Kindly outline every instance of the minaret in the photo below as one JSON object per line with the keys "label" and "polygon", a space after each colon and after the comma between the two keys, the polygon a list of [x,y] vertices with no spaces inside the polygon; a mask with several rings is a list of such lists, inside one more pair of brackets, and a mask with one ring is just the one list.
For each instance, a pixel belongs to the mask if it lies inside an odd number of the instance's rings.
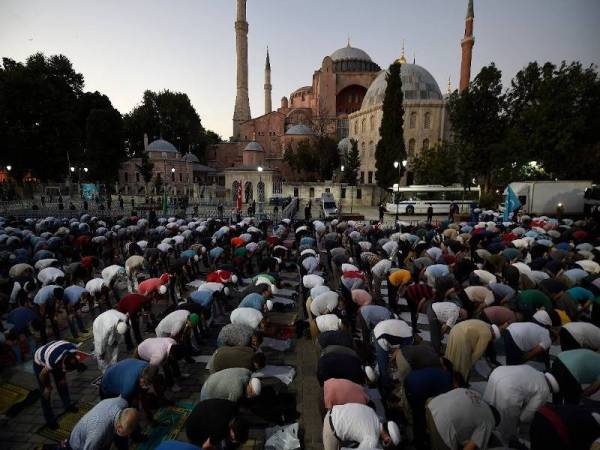
{"label": "minaret", "polygon": [[246,19],[246,0],[237,0],[237,19],[235,23],[236,37],[237,73],[237,86],[235,106],[233,118],[233,140],[239,140],[239,127],[240,123],[251,119],[248,92],[248,44],[247,40],[248,26]]}
{"label": "minaret", "polygon": [[265,96],[265,114],[268,114],[272,112],[272,103],[271,94],[272,90],[271,79],[271,71],[269,54],[268,47],[267,48],[266,60],[265,67],[265,82],[264,86]]}
{"label": "minaret", "polygon": [[461,42],[462,54],[460,78],[459,91],[462,92],[468,87],[470,81],[472,54],[472,52],[475,41],[473,34],[474,24],[474,13],[473,0],[469,0],[465,24],[465,32],[463,40]]}

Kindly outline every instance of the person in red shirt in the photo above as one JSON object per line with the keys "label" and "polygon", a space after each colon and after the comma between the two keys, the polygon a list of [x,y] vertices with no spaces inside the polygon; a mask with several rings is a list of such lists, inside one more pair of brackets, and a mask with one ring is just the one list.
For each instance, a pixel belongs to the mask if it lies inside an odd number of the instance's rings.
{"label": "person in red shirt", "polygon": [[216,271],[209,273],[206,278],[206,282],[215,282],[224,284],[229,283],[236,284],[238,280],[237,276],[231,272],[226,270],[216,270]]}
{"label": "person in red shirt", "polygon": [[142,313],[148,326],[157,321],[156,320],[151,311],[152,303],[152,298],[138,294],[132,293],[124,296],[116,305],[116,309],[120,312],[128,315],[129,322],[130,326],[125,334],[126,346],[129,351],[133,350],[134,346],[129,328],[133,329],[134,336],[138,345],[143,341],[141,334],[139,325],[140,319],[140,313]]}
{"label": "person in red shirt", "polygon": [[168,283],[170,278],[168,273],[164,273],[158,278],[151,278],[140,283],[138,287],[138,293],[142,295],[149,295],[153,294],[154,296],[166,294],[167,290],[166,284]]}

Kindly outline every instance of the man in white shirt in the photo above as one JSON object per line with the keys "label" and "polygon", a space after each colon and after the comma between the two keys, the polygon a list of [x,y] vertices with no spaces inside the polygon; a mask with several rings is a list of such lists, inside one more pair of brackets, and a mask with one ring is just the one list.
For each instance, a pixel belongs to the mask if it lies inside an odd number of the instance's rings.
{"label": "man in white shirt", "polygon": [[[507,327],[504,336],[504,341],[506,353],[506,365],[519,365],[537,357],[541,356],[549,369],[549,351],[552,341],[549,329],[537,323],[531,322],[517,322],[511,324]],[[534,318],[541,318],[543,314],[549,317],[545,311],[541,310],[534,315]],[[540,320],[546,321],[546,318]]]}
{"label": "man in white shirt", "polygon": [[65,275],[63,271],[55,267],[47,267],[39,271],[37,278],[41,282],[43,286],[46,286],[52,284],[62,285],[64,281]]}
{"label": "man in white shirt", "polygon": [[564,325],[563,325],[560,331],[560,340],[561,350],[564,351],[582,348],[586,348],[596,351],[600,351],[600,328],[593,324],[588,322],[570,322]]}
{"label": "man in white shirt", "polygon": [[127,331],[127,315],[124,314],[114,309],[110,309],[99,315],[93,322],[94,352],[97,358],[99,368],[103,373],[111,365],[117,362],[119,350],[119,343],[123,340],[123,336]]}
{"label": "man in white shirt", "polygon": [[324,314],[328,314],[335,310],[338,304],[338,293],[333,291],[327,291],[320,294],[313,298],[310,307],[312,314],[316,317]]}
{"label": "man in white shirt", "polygon": [[189,310],[181,309],[172,312],[163,318],[158,325],[155,330],[157,337],[170,337],[176,340],[178,343],[183,345],[186,351],[186,362],[192,362],[191,356],[192,350],[191,337],[192,331],[194,331],[200,322],[198,314],[189,312]]}
{"label": "man in white shirt", "polygon": [[426,407],[426,415],[427,425],[431,441],[432,450],[451,449],[466,449],[473,450],[486,448],[493,429],[497,426],[500,420],[500,415],[495,409],[483,401],[479,393],[470,389],[458,388],[436,397],[429,401]]}
{"label": "man in white shirt", "polygon": [[230,315],[230,319],[231,323],[237,324],[241,324],[249,326],[255,330],[263,325],[263,314],[259,311],[254,308],[244,307],[238,308],[232,311]]}
{"label": "man in white shirt", "polygon": [[389,422],[382,424],[374,410],[368,406],[356,403],[349,403],[344,405],[335,405],[324,417],[322,438],[324,450],[339,450],[341,442],[355,442],[359,444],[358,448],[373,449],[383,446],[396,445],[400,444],[400,433],[396,422]]}
{"label": "man in white shirt", "polygon": [[431,302],[427,308],[427,313],[430,329],[431,343],[436,352],[441,354],[441,343],[444,335],[449,332],[451,328],[455,325],[459,318],[464,320],[467,316],[466,310],[460,308],[456,303],[443,301],[445,302]]}
{"label": "man in white shirt", "polygon": [[527,424],[531,422],[536,411],[543,403],[552,401],[551,394],[559,391],[559,386],[555,378],[549,373],[545,374],[528,365],[517,365],[515,366],[500,366],[493,370],[490,374],[483,398],[488,403],[494,406],[500,414],[501,420],[498,428],[505,444],[509,445],[510,439],[518,437],[520,423]]}
{"label": "man in white shirt", "polygon": [[375,355],[380,374],[380,387],[388,391],[392,388],[388,372],[389,362],[390,356],[394,350],[413,343],[412,327],[405,322],[399,319],[388,319],[378,323],[373,330],[374,338]]}
{"label": "man in white shirt", "polygon": [[372,294],[374,299],[379,299],[381,296],[381,285],[383,280],[387,278],[387,275],[391,268],[392,262],[388,259],[383,259],[378,262],[371,268],[372,278]]}

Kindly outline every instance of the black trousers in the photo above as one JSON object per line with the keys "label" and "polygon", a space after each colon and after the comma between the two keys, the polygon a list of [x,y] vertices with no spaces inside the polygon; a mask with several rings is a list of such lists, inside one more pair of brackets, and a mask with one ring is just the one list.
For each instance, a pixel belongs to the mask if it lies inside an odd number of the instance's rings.
{"label": "black trousers", "polygon": [[570,404],[577,405],[581,399],[582,393],[582,389],[579,383],[560,359],[556,359],[553,364],[550,372],[556,379],[560,387],[560,391],[556,394],[553,394],[553,403],[558,404]]}
{"label": "black trousers", "polygon": [[577,341],[566,328],[561,328],[560,333],[560,340],[561,350],[566,351],[576,349],[580,349],[581,345]]}
{"label": "black trousers", "polygon": [[135,340],[138,346],[143,340],[140,330],[140,324],[139,326],[140,320],[139,315],[136,313],[129,316],[129,322],[131,326],[125,334],[125,338],[127,350],[130,351],[135,347],[131,335],[131,330],[132,330],[135,337]]}

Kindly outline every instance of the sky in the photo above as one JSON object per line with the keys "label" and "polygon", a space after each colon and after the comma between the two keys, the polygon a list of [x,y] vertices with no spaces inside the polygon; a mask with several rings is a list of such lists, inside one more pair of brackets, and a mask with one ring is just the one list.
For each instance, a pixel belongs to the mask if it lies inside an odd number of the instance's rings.
{"label": "sky", "polygon": [[[187,93],[206,128],[214,130],[226,139],[231,135],[236,81],[235,30],[235,0],[0,0],[0,56],[22,61],[35,52],[66,55],[85,78],[85,90],[105,93],[121,113],[127,113],[140,102],[144,91],[166,89]],[[363,49],[383,68],[398,58],[404,40],[407,58],[429,70],[445,93],[449,76],[454,87],[458,84],[460,65],[460,41],[463,36],[467,0],[248,0],[249,92],[252,117],[264,114],[264,65],[267,45],[271,59],[274,110],[279,106],[281,97],[302,86],[311,85],[313,72],[319,68],[324,57],[346,44],[349,36],[352,46]],[[475,0],[475,40],[472,75],[492,61],[503,71],[503,83],[508,86],[512,77],[530,61],[553,62],[580,60],[584,65],[600,64],[600,0]]]}

